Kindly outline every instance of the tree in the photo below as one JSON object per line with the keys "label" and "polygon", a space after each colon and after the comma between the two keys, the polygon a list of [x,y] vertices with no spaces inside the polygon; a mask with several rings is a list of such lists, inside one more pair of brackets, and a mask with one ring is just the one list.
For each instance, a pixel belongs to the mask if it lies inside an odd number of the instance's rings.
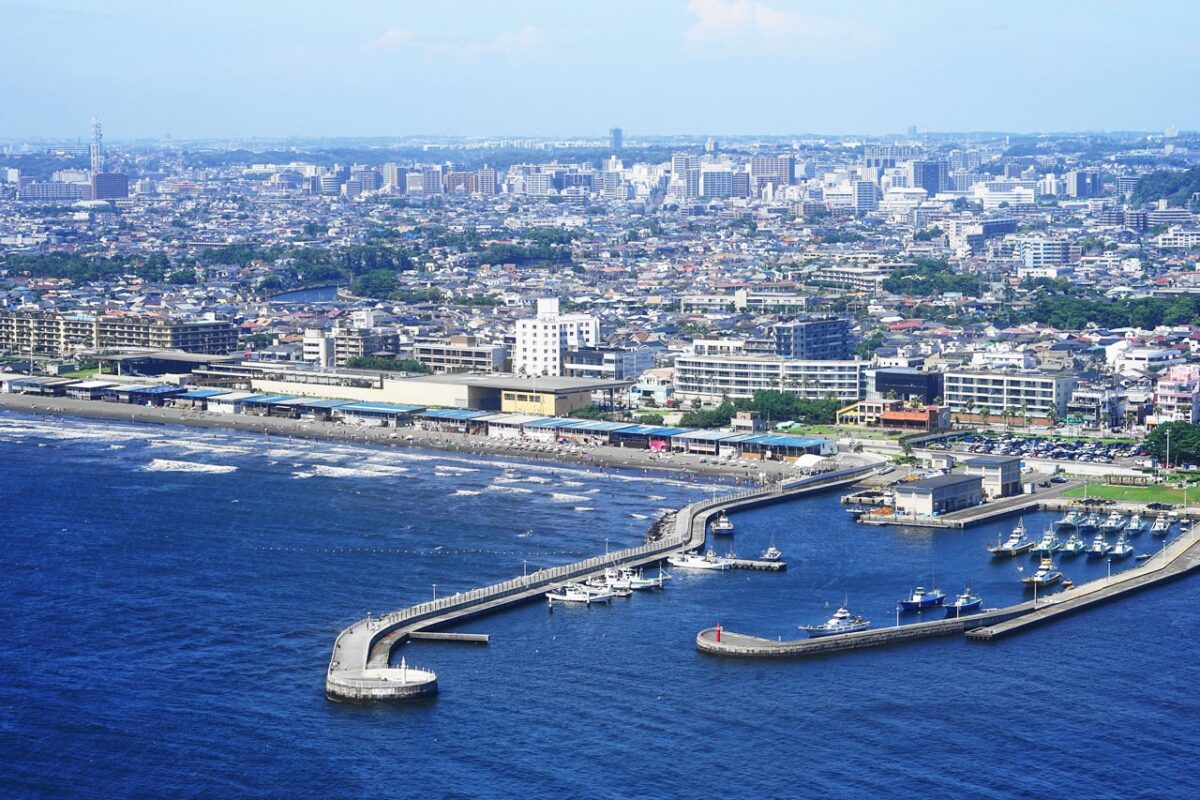
{"label": "tree", "polygon": [[1173,464],[1184,463],[1197,463],[1200,459],[1200,424],[1184,422],[1170,422],[1158,426],[1145,438],[1144,445],[1151,456],[1162,462],[1167,462],[1167,441],[1169,432],[1169,462]]}

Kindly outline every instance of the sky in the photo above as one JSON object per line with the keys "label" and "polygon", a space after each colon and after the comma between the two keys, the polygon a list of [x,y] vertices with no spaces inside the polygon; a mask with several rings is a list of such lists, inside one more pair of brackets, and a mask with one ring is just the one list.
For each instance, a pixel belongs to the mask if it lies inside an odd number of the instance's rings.
{"label": "sky", "polygon": [[1200,129],[1199,2],[1051,1],[810,2],[794,0],[103,0],[0,0],[0,139],[87,136],[91,116],[102,118],[106,139],[322,136],[600,136],[619,125],[631,141],[642,135],[888,134],[916,126],[923,131],[1039,131]]}

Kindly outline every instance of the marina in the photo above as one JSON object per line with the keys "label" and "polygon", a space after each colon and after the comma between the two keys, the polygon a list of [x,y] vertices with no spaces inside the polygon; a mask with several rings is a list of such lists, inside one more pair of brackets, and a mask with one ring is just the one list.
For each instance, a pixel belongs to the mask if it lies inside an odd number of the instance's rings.
{"label": "marina", "polygon": [[[849,485],[876,469],[878,464],[871,463],[693,503],[676,513],[672,528],[659,539],[637,547],[598,556],[429,602],[376,618],[368,617],[343,630],[336,639],[326,675],[325,693],[332,701],[361,702],[406,700],[413,696],[396,679],[389,664],[393,649],[416,634],[470,619],[546,596],[550,603],[597,603],[580,585],[613,569],[636,569],[666,561],[671,564],[706,564],[701,570],[725,570],[733,568],[732,562],[715,555],[680,557],[704,544],[710,519],[731,510],[769,504]],[[784,564],[779,561],[741,561],[739,569],[783,570]],[[568,592],[562,584],[577,586]]]}

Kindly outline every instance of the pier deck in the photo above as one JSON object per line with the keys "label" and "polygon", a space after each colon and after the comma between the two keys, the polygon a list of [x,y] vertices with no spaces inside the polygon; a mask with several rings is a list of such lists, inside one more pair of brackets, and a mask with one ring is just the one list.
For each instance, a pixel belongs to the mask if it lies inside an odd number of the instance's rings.
{"label": "pier deck", "polygon": [[704,545],[708,520],[719,512],[777,502],[853,484],[879,465],[867,464],[688,504],[676,515],[674,530],[647,544],[522,576],[501,583],[422,603],[404,610],[359,621],[339,632],[326,674],[326,695],[332,699],[351,699],[357,701],[404,699],[404,694],[397,693],[395,681],[387,681],[391,651],[415,634],[542,598],[547,591],[563,582],[584,581],[613,566],[634,568],[660,562],[673,553],[693,550]]}

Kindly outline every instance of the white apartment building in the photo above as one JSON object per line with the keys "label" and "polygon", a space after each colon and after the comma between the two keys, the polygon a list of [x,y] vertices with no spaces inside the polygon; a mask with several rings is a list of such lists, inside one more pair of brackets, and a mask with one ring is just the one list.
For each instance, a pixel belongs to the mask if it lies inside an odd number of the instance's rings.
{"label": "white apartment building", "polygon": [[756,391],[787,391],[809,399],[833,398],[846,402],[861,399],[865,386],[865,369],[870,365],[860,360],[790,360],[772,356],[734,355],[689,355],[677,356],[675,363],[675,394],[680,400],[689,401],[695,398],[711,403],[720,402],[722,398],[751,398]]}
{"label": "white apartment building", "polygon": [[535,318],[517,320],[513,364],[513,369],[517,374],[530,375],[563,376],[563,355],[567,350],[596,347],[599,337],[599,320],[595,317],[583,314],[560,314],[558,298],[540,298],[537,302],[537,314]]}
{"label": "white apartment building", "polygon": [[1158,423],[1183,422],[1193,423],[1200,422],[1200,368],[1194,365],[1176,365],[1156,381],[1154,396],[1155,414]]}
{"label": "white apartment building", "polygon": [[999,418],[1007,411],[1011,414],[1045,419],[1053,412],[1060,417],[1064,415],[1067,403],[1077,382],[1076,376],[1025,371],[981,371],[953,370],[945,373],[942,397],[953,413],[980,414],[985,408],[992,417]]}

